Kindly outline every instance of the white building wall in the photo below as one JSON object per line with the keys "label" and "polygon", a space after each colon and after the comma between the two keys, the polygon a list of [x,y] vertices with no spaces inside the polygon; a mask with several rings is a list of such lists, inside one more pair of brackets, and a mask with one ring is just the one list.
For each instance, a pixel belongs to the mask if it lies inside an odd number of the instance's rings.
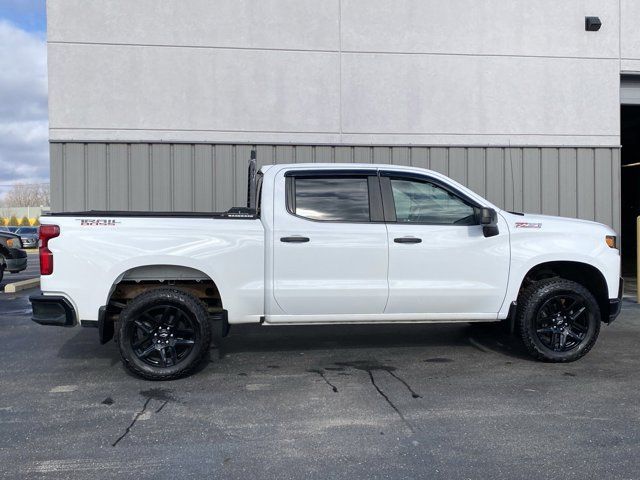
{"label": "white building wall", "polygon": [[[619,77],[621,68],[633,68],[640,60],[640,37],[634,23],[622,17],[622,54],[620,12],[638,16],[636,0],[446,0],[84,0],[48,0],[48,18],[50,86],[50,124],[52,141],[179,141],[194,142],[401,145],[428,145],[617,146],[619,142]],[[604,24],[600,32],[585,32],[584,16],[598,15]]]}
{"label": "white building wall", "polygon": [[622,73],[629,73],[640,74],[640,1],[636,0],[620,0],[621,4],[621,67]]}

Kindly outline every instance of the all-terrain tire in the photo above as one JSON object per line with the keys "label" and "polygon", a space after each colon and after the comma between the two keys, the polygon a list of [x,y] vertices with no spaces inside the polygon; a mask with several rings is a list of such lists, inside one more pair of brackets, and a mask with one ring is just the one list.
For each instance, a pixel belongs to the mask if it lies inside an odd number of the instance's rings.
{"label": "all-terrain tire", "polygon": [[[209,316],[205,305],[196,297],[179,289],[169,288],[158,288],[142,293],[129,302],[121,312],[118,324],[117,341],[124,366],[133,373],[148,380],[172,380],[189,375],[203,360],[208,353],[211,341],[211,330]],[[177,341],[178,333],[190,331],[189,338],[190,345],[169,343]],[[141,350],[152,352],[148,357],[141,357]],[[175,330],[171,330],[171,319],[175,325]],[[166,322],[164,311],[168,311]],[[160,351],[164,352],[160,358]]]}
{"label": "all-terrain tire", "polygon": [[[535,282],[520,294],[518,301],[518,309],[516,323],[523,342],[530,354],[536,359],[549,362],[569,362],[577,360],[587,354],[595,343],[599,335],[601,319],[600,311],[597,301],[589,290],[576,282],[560,278],[551,278]],[[545,318],[541,309],[556,299],[562,299],[563,296],[578,299],[585,308],[581,316],[583,337],[580,341],[570,337],[577,344],[566,351],[557,351],[542,340],[547,339],[550,334],[539,334],[537,330],[548,330],[548,328],[540,328],[540,318]],[[566,311],[566,316],[571,317]],[[559,344],[555,344],[557,349]]]}

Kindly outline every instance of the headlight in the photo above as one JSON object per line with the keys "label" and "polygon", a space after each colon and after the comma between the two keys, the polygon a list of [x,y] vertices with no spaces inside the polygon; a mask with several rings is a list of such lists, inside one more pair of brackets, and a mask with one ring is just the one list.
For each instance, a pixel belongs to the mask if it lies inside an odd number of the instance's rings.
{"label": "headlight", "polygon": [[11,248],[21,248],[22,246],[22,244],[20,240],[19,239],[11,238],[6,241],[7,246]]}
{"label": "headlight", "polygon": [[617,240],[616,236],[611,235],[607,235],[605,238],[605,240],[607,244],[610,248],[616,249],[617,247]]}

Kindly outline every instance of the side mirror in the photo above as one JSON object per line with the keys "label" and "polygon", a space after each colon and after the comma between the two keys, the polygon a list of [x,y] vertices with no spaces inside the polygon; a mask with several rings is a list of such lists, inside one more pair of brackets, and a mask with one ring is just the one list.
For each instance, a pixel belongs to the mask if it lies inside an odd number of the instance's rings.
{"label": "side mirror", "polygon": [[479,222],[483,227],[483,233],[485,237],[490,237],[495,236],[499,234],[499,230],[497,225],[498,219],[497,213],[494,209],[485,207],[481,207],[478,212],[478,218]]}

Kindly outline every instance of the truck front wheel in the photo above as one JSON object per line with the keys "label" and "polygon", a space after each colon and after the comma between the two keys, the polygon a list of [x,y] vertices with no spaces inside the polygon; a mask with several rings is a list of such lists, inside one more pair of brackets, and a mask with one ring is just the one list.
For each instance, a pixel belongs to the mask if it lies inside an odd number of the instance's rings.
{"label": "truck front wheel", "polygon": [[588,289],[575,282],[559,278],[552,278],[536,282],[526,289],[519,297],[517,322],[524,345],[533,356],[540,360],[552,362],[569,362],[581,358],[594,346],[600,330],[600,313],[597,301]]}
{"label": "truck front wheel", "polygon": [[118,342],[123,363],[131,372],[146,379],[155,380],[170,380],[185,376],[192,372],[203,359],[209,349],[211,338],[208,312],[204,304],[194,296],[178,289],[160,288],[142,293],[128,303],[121,313]]}

